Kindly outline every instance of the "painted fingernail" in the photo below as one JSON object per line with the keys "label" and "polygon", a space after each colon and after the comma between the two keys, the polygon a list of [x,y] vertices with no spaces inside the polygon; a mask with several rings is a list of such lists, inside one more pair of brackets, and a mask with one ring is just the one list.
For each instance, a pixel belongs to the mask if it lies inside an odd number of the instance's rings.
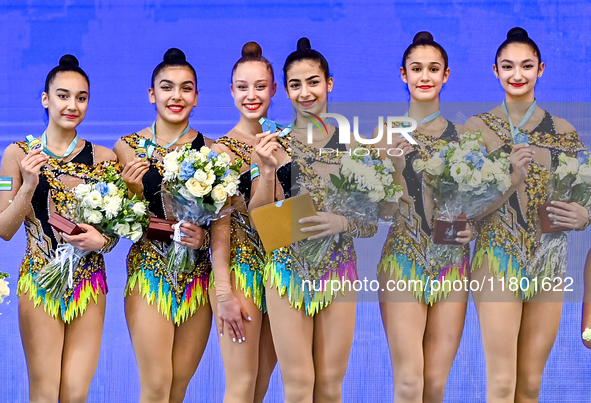
{"label": "painted fingernail", "polygon": [[303,219],[301,219],[297,222],[301,224],[303,223]]}
{"label": "painted fingernail", "polygon": [[547,211],[551,211],[550,207],[547,207],[546,209]]}
{"label": "painted fingernail", "polygon": [[236,342],[236,338],[233,338],[233,342],[235,343]]}
{"label": "painted fingernail", "polygon": [[242,343],[242,339],[241,339],[238,340],[240,345]]}
{"label": "painted fingernail", "polygon": [[243,341],[247,340],[245,339],[247,338],[243,337]]}
{"label": "painted fingernail", "polygon": [[460,241],[460,238],[455,238],[455,241],[458,242]]}
{"label": "painted fingernail", "polygon": [[554,204],[555,204],[555,201],[552,201],[549,203]]}
{"label": "painted fingernail", "polygon": [[250,316],[246,319],[248,319],[248,321],[252,321],[252,318]]}
{"label": "painted fingernail", "polygon": [[223,337],[223,333],[220,333],[220,337]]}

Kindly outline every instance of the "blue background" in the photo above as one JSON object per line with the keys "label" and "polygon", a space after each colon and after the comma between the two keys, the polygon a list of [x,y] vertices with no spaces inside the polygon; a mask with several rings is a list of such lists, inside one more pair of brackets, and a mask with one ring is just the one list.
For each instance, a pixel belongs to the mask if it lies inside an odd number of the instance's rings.
{"label": "blue background", "polygon": [[[448,1],[318,1],[314,0],[243,2],[236,0],[203,2],[183,1],[54,1],[0,2],[0,149],[30,133],[38,135],[44,130],[44,113],[40,99],[46,74],[66,52],[76,55],[91,81],[90,108],[78,132],[89,141],[111,147],[119,137],[148,126],[156,116],[147,96],[151,73],[168,47],[180,47],[198,72],[199,105],[194,111],[192,126],[214,139],[228,132],[239,118],[229,91],[231,69],[245,41],[257,41],[274,67],[279,89],[268,116],[284,122],[289,120],[290,106],[283,90],[281,66],[300,36],[309,36],[313,47],[326,55],[336,83],[330,101],[347,102],[404,102],[409,98],[398,74],[402,55],[416,32],[428,29],[449,54],[451,77],[442,94],[442,102],[468,102],[464,116],[488,110],[503,99],[503,91],[491,70],[496,50],[511,27],[522,26],[538,44],[547,68],[535,92],[543,107],[575,124],[587,145],[591,144],[589,119],[591,43],[589,21],[591,6],[585,2],[559,1]],[[580,343],[582,269],[590,241],[588,233],[570,235],[568,275],[575,279],[575,291],[567,294],[560,330],[544,375],[541,401],[582,402],[591,401],[591,352]],[[134,402],[139,400],[138,374],[123,312],[123,291],[125,284],[125,257],[130,243],[122,241],[107,257],[109,292],[100,362],[90,390],[89,402]],[[344,387],[344,402],[392,402],[391,364],[374,295],[362,295],[358,308],[356,333]],[[26,367],[18,330],[16,289],[17,270],[25,248],[22,230],[10,243],[0,242],[0,270],[10,272],[12,295],[0,307],[0,402],[24,402],[28,399]],[[462,343],[448,381],[446,402],[477,402],[485,400],[484,359],[475,309],[470,305]],[[213,332],[205,354],[187,393],[187,402],[221,402],[225,380],[216,336]],[[372,279],[387,230],[383,227],[375,238],[356,242],[360,255],[360,275]],[[266,401],[282,402],[282,390],[279,373],[275,371]]]}

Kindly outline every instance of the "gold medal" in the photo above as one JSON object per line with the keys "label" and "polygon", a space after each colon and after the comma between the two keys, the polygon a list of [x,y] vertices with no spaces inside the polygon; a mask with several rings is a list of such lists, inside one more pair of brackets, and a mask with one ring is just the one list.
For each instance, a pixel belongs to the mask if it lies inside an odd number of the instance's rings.
{"label": "gold medal", "polygon": [[28,146],[29,148],[29,152],[39,149],[43,150],[43,145],[41,141],[38,139],[36,138],[29,142]]}
{"label": "gold medal", "polygon": [[145,160],[147,159],[147,150],[145,149],[146,148],[140,147],[135,150],[135,157],[140,159]]}

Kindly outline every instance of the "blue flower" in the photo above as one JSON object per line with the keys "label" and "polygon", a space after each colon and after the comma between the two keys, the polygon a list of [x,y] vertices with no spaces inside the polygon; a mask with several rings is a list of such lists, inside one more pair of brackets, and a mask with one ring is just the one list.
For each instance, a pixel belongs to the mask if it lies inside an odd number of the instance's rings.
{"label": "blue flower", "polygon": [[528,136],[520,132],[515,137],[514,141],[516,145],[519,144],[528,144],[529,142]]}
{"label": "blue flower", "polygon": [[106,183],[102,182],[99,182],[95,187],[100,193],[102,197],[104,197],[108,195],[109,191],[108,185]]}
{"label": "blue flower", "polygon": [[192,165],[192,164],[186,161],[183,161],[180,167],[181,171],[179,175],[180,179],[185,180],[187,180],[194,176],[195,170]]}
{"label": "blue flower", "polygon": [[478,152],[473,151],[468,154],[467,154],[465,158],[466,162],[471,163],[473,164],[475,168],[480,169],[484,163],[484,159],[482,157]]}
{"label": "blue flower", "polygon": [[207,156],[207,159],[210,160],[216,158],[217,158],[218,154],[215,151],[211,150]]}
{"label": "blue flower", "polygon": [[482,156],[486,157],[488,156],[488,152],[487,151],[486,146],[482,145],[480,145],[480,152],[484,155]]}
{"label": "blue flower", "polygon": [[362,160],[362,162],[366,165],[372,165],[372,159],[368,156],[364,156]]}
{"label": "blue flower", "polygon": [[445,159],[446,154],[449,149],[449,147],[448,146],[444,146],[440,151],[440,158]]}
{"label": "blue flower", "polygon": [[226,169],[223,175],[223,178],[227,178],[229,176],[230,172],[230,170],[228,169]]}

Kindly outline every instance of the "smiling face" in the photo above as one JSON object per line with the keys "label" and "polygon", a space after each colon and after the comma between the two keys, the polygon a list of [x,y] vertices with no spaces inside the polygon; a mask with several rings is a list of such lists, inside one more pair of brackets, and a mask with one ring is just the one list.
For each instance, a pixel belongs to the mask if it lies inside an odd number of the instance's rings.
{"label": "smiling face", "polygon": [[534,92],[537,79],[542,76],[544,69],[544,63],[539,63],[537,56],[529,45],[520,43],[511,43],[500,53],[496,63],[493,67],[496,76],[500,81],[502,86],[505,91],[507,101],[512,102],[533,102],[535,98]]}
{"label": "smiling face", "polygon": [[332,77],[325,79],[325,73],[318,62],[311,60],[302,60],[293,63],[286,72],[286,88],[287,94],[299,116],[304,112],[310,112],[318,115],[326,110],[326,105],[328,92],[332,91],[333,83]]}
{"label": "smiling face", "polygon": [[161,70],[154,80],[154,87],[149,89],[150,101],[156,105],[158,116],[168,122],[173,123],[179,123],[188,122],[189,117],[192,110],[197,104],[198,92],[196,89],[195,77],[193,73],[189,68],[182,66],[170,66]]}
{"label": "smiling face", "polygon": [[265,63],[257,61],[250,61],[239,64],[233,74],[231,87],[231,91],[235,105],[244,118],[257,120],[266,115],[268,109],[271,103],[271,98],[275,95],[276,89],[276,84],[271,73],[268,69]]}
{"label": "smiling face", "polygon": [[439,50],[432,46],[417,46],[406,59],[404,68],[400,69],[402,80],[407,84],[411,102],[438,102],[440,92],[442,87],[448,80],[450,71],[449,68],[445,69],[445,62]]}
{"label": "smiling face", "polygon": [[47,110],[50,123],[67,130],[75,129],[84,119],[88,107],[89,85],[85,78],[77,72],[68,71],[58,73],[49,87],[49,91],[42,94],[42,104]]}

